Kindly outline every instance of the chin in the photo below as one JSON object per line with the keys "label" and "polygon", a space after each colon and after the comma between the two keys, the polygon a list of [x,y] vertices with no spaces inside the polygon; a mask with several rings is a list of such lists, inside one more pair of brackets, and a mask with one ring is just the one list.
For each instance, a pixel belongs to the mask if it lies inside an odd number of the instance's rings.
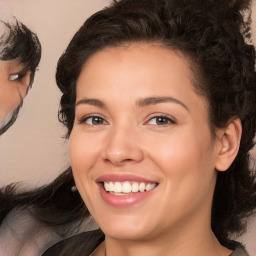
{"label": "chin", "polygon": [[147,221],[146,219],[148,218],[141,218],[141,216],[118,217],[116,217],[112,216],[109,218],[104,219],[106,220],[102,220],[98,223],[101,229],[104,233],[105,235],[110,237],[114,239],[123,240],[142,240],[146,238],[151,234],[153,233],[154,229],[155,229],[153,224],[152,221]]}
{"label": "chin", "polygon": [[139,240],[143,240],[147,237],[147,233],[146,235],[145,230],[132,229],[122,228],[123,229],[113,227],[112,228],[108,228],[104,230],[103,231],[105,235],[112,238],[112,239],[121,240],[131,241],[134,240],[138,241]]}

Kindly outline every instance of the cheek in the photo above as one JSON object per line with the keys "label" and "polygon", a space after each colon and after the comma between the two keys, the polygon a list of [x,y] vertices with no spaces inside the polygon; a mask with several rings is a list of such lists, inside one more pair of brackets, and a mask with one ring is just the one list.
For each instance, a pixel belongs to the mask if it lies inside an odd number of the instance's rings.
{"label": "cheek", "polygon": [[103,144],[102,141],[99,141],[99,136],[86,135],[81,132],[76,129],[78,128],[73,128],[69,141],[69,150],[70,158],[74,179],[78,190],[86,205],[90,211],[94,212],[94,208],[95,204],[98,200],[99,195],[95,195],[94,191],[97,190],[97,185],[95,182],[95,176],[98,173],[95,173],[95,169],[100,169],[97,168],[100,157],[101,148]]}
{"label": "cheek", "polygon": [[10,87],[14,85],[10,85],[9,84],[10,88],[6,89],[6,87],[2,89],[1,87],[0,104],[0,117],[1,119],[5,119],[9,113],[10,114],[13,111],[21,104],[21,100],[20,95],[18,91],[15,87]]}
{"label": "cheek", "polygon": [[[167,193],[162,193],[162,199],[159,203],[159,208],[164,209],[164,211],[170,211],[175,207],[177,214],[184,214],[193,212],[205,205],[209,206],[211,202],[216,179],[214,169],[214,165],[212,159],[212,144],[209,139],[207,143],[195,136],[193,136],[189,133],[182,133],[182,136],[177,134],[174,136],[170,136],[168,139],[155,141],[155,147],[150,152],[151,158],[157,166],[162,178],[162,190]],[[208,137],[203,136],[205,140]],[[184,212],[185,207],[187,210]]]}
{"label": "cheek", "polygon": [[95,154],[95,145],[91,143],[90,144],[91,140],[86,140],[86,136],[77,135],[75,131],[72,131],[69,141],[69,151],[71,163],[73,170],[74,173],[87,172],[87,171],[93,163],[93,159]]}
{"label": "cheek", "polygon": [[84,183],[88,181],[88,176],[94,175],[91,171],[96,164],[100,156],[102,142],[100,140],[99,136],[91,137],[94,135],[88,134],[84,134],[75,127],[71,133],[69,141],[69,152],[71,164],[74,176],[77,182]]}
{"label": "cheek", "polygon": [[174,189],[178,189],[186,182],[186,187],[201,186],[201,180],[204,179],[209,183],[214,172],[214,162],[213,151],[214,149],[210,134],[207,129],[201,129],[199,134],[196,129],[189,129],[172,133],[172,135],[161,138],[160,136],[156,139],[152,138],[153,141],[150,142],[154,147],[147,146],[150,157],[159,167],[165,177],[167,177],[167,182],[171,183],[171,187]]}
{"label": "cheek", "polygon": [[71,164],[73,174],[77,189],[84,200],[85,200],[85,196],[87,195],[86,191],[84,191],[87,186],[88,179],[87,178],[88,171],[90,168],[93,155],[92,149],[91,145],[88,145],[85,140],[80,137],[82,136],[77,136],[76,131],[75,133],[74,128],[70,136],[69,143],[69,153]]}

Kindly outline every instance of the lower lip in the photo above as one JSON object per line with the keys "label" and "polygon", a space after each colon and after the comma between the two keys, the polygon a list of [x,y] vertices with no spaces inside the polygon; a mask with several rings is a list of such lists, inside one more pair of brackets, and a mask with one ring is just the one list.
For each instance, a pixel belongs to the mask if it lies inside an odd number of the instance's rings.
{"label": "lower lip", "polygon": [[155,189],[149,190],[149,191],[133,193],[122,195],[117,195],[119,196],[106,192],[105,189],[101,186],[103,185],[99,184],[100,194],[103,199],[109,204],[115,207],[126,207],[131,206],[138,203],[143,200],[147,198]]}

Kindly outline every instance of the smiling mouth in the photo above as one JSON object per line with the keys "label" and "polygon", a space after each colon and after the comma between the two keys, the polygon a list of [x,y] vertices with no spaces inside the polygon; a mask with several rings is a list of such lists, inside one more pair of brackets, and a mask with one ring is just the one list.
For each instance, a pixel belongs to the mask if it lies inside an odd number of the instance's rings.
{"label": "smiling mouth", "polygon": [[119,196],[140,192],[141,193],[152,190],[153,189],[158,185],[157,183],[153,183],[137,182],[131,182],[127,181],[123,182],[105,182],[104,180],[103,185],[105,191],[111,194]]}

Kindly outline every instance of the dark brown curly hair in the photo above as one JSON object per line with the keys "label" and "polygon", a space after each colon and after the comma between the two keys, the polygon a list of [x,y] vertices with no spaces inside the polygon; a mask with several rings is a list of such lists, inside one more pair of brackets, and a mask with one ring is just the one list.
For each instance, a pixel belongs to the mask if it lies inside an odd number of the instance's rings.
{"label": "dark brown curly hair", "polygon": [[[136,42],[158,43],[164,47],[182,52],[192,64],[191,68],[194,74],[197,93],[204,96],[208,102],[211,127],[213,132],[218,127],[225,127],[232,118],[237,117],[241,120],[243,130],[239,152],[235,160],[227,171],[218,173],[217,181],[212,206],[212,230],[220,241],[226,240],[230,234],[244,232],[245,219],[254,212],[256,205],[256,196],[255,177],[250,167],[250,151],[253,147],[256,128],[256,77],[254,69],[255,61],[255,49],[250,43],[250,9],[251,1],[245,0],[120,0],[91,16],[82,26],[74,36],[66,50],[58,61],[56,77],[57,84],[62,92],[59,114],[59,120],[68,128],[67,137],[71,134],[74,121],[76,94],[76,82],[79,76],[83,65],[90,56],[107,47],[113,47]],[[62,200],[59,209],[65,208],[65,212],[61,221],[57,221],[58,211],[57,206],[54,213],[56,217],[50,221],[40,213],[42,220],[51,224],[60,224],[87,216],[88,212],[80,197],[71,197],[70,187],[74,183],[70,168],[64,174],[51,184],[43,188],[38,189],[33,195],[33,202],[40,208],[46,208],[61,196],[59,189],[67,200]],[[46,201],[44,191],[54,191]],[[69,187],[65,188],[65,182],[59,183],[64,179],[68,180]],[[62,192],[66,189],[66,193]]]}

